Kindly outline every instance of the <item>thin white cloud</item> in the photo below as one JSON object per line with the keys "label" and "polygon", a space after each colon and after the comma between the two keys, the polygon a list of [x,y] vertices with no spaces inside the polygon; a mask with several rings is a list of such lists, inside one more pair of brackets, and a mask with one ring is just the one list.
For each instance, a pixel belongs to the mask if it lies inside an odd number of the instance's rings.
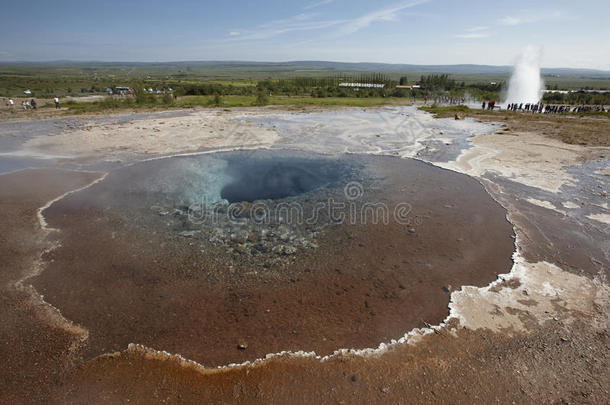
{"label": "thin white cloud", "polygon": [[273,20],[269,22],[262,24],[257,27],[262,28],[270,28],[277,27],[290,26],[301,23],[306,21],[310,21],[318,15],[315,13],[300,13],[284,19]]}
{"label": "thin white cloud", "polygon": [[503,18],[498,22],[503,25],[514,26],[512,25],[517,25],[521,24],[525,22],[522,18],[508,16]]}
{"label": "thin white cloud", "polygon": [[454,35],[455,38],[466,39],[475,39],[486,38],[490,36],[489,29],[489,27],[485,26],[477,26],[466,29],[464,33]]}
{"label": "thin white cloud", "polygon": [[514,26],[539,22],[545,20],[560,18],[563,14],[559,11],[556,11],[553,13],[548,14],[548,13],[544,11],[538,12],[531,12],[518,16],[507,16],[499,20],[499,23],[506,26]]}
{"label": "thin white cloud", "polygon": [[258,40],[269,39],[285,33],[296,31],[302,31],[317,30],[336,26],[345,22],[345,20],[322,20],[320,21],[313,19],[318,15],[302,13],[285,19],[271,21],[267,23],[259,25],[255,30],[239,30],[240,35],[231,37],[232,40]]}
{"label": "thin white cloud", "polygon": [[313,2],[303,7],[305,10],[316,8],[333,2],[335,0],[318,0],[320,1]]}
{"label": "thin white cloud", "polygon": [[456,38],[467,39],[473,39],[486,38],[490,36],[490,34],[486,32],[470,32],[468,33],[460,34],[456,34],[455,36]]}
{"label": "thin white cloud", "polygon": [[344,34],[351,34],[365,28],[378,21],[397,21],[397,13],[405,9],[413,7],[427,2],[430,0],[417,0],[413,1],[403,2],[390,7],[365,14],[350,21],[345,24],[340,28],[339,33]]}
{"label": "thin white cloud", "polygon": [[240,32],[238,31],[230,31],[229,34],[231,36],[236,36],[240,35]]}
{"label": "thin white cloud", "polygon": [[0,60],[6,61],[7,60],[15,60],[20,59],[16,56],[17,55],[7,51],[0,51]]}
{"label": "thin white cloud", "polygon": [[308,31],[319,30],[334,27],[338,27],[334,35],[345,35],[354,33],[367,27],[377,21],[396,21],[400,11],[431,1],[429,0],[412,0],[400,3],[392,7],[382,9],[362,15],[353,19],[317,20],[318,14],[314,13],[301,13],[285,19],[275,20],[262,24],[251,30],[245,30],[233,31],[239,33],[239,35],[234,35],[230,32],[230,40],[237,41],[260,40],[269,39],[287,33],[295,31]]}

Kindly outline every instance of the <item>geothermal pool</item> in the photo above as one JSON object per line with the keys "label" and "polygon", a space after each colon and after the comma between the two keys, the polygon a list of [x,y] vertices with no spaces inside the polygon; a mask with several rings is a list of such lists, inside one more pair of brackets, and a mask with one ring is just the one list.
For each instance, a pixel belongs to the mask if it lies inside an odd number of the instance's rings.
{"label": "geothermal pool", "polygon": [[65,317],[90,330],[87,357],[124,349],[131,342],[185,356],[209,367],[257,359],[273,352],[306,350],[326,355],[340,348],[366,348],[401,337],[412,328],[440,322],[446,317],[450,292],[462,285],[485,285],[510,270],[514,244],[512,227],[505,218],[506,213],[473,178],[411,159],[355,154],[326,155],[285,150],[260,150],[173,157],[142,162],[111,171],[103,181],[60,200],[42,212],[50,227],[58,229],[59,247],[46,254],[47,269],[31,281],[48,302],[60,309]]}

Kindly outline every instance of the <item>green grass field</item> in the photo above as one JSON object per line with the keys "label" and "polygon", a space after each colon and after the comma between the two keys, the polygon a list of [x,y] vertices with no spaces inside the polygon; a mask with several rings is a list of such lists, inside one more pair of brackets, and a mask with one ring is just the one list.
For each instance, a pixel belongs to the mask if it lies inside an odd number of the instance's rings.
{"label": "green grass field", "polygon": [[[269,79],[273,80],[300,77],[322,78],[357,74],[366,72],[319,69],[313,67],[256,65],[252,63],[244,64],[237,63],[210,65],[183,62],[174,64],[130,63],[86,64],[82,63],[62,64],[0,64],[0,97],[21,97],[24,90],[30,89],[34,97],[45,98],[57,95],[79,95],[83,89],[88,90],[94,88],[101,92],[105,87],[132,86],[139,83],[146,87],[161,88],[173,85],[185,85],[206,83],[239,86],[255,86],[258,80]],[[544,77],[547,87],[557,87],[563,89],[578,89],[583,88],[610,89],[610,77],[582,77],[576,76],[556,77]],[[505,82],[510,77],[506,74],[451,74],[450,78],[466,85],[478,83]],[[383,72],[394,81],[406,75],[408,79],[408,84],[412,84],[427,72],[419,73]]]}

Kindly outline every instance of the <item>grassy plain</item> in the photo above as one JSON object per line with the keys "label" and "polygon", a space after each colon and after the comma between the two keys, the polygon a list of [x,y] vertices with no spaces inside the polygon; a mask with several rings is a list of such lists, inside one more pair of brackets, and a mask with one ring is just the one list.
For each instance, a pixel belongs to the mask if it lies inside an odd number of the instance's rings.
{"label": "grassy plain", "polygon": [[[249,63],[227,63],[209,64],[180,62],[159,64],[149,63],[101,63],[7,64],[0,64],[0,97],[18,97],[27,89],[31,90],[34,96],[40,98],[53,96],[78,95],[84,90],[96,89],[101,92],[105,87],[124,86],[133,86],[138,83],[148,87],[158,88],[202,83],[241,86],[255,86],[258,80],[269,79],[287,79],[297,77],[329,77],[360,74],[365,72],[318,68],[310,66],[291,66]],[[583,88],[610,89],[610,76],[548,76],[543,78],[548,87],[557,87],[563,89],[578,89]],[[508,80],[509,74],[450,74],[451,79],[467,85],[478,83],[503,82]],[[410,85],[428,72],[383,72],[394,81],[406,75]]]}

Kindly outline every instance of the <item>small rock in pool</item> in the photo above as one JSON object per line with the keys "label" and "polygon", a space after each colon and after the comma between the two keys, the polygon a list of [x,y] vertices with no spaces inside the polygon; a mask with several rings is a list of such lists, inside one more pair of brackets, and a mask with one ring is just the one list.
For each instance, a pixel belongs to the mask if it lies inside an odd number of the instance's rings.
{"label": "small rock in pool", "polygon": [[192,237],[196,235],[196,234],[200,232],[199,230],[193,230],[189,231],[183,231],[178,233],[179,236],[188,237]]}

